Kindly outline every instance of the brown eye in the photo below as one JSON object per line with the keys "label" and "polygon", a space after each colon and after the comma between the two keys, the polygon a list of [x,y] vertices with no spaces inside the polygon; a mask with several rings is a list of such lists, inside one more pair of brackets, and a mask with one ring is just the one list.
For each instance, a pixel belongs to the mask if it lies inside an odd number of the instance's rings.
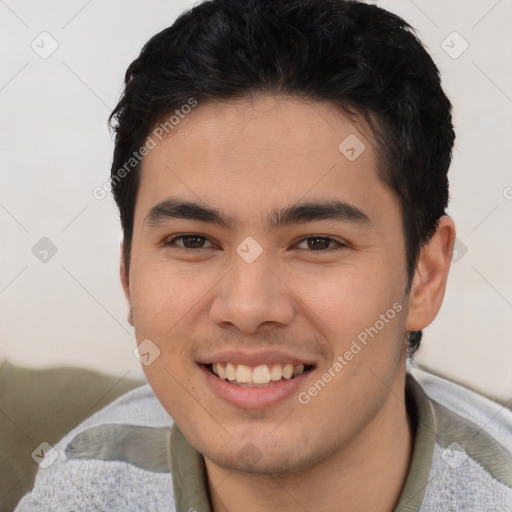
{"label": "brown eye", "polygon": [[[189,235],[181,235],[172,239],[165,244],[169,246],[176,245],[182,247],[186,249],[200,249],[204,247],[204,243],[207,241],[206,237],[200,235],[194,234]],[[178,244],[174,243],[178,240],[182,240],[182,244]]]}
{"label": "brown eye", "polygon": [[314,238],[309,238],[308,241],[308,247],[312,249],[326,249],[329,247],[331,240],[326,238],[316,237]]}
{"label": "brown eye", "polygon": [[[317,236],[312,237],[308,237],[303,239],[299,244],[300,245],[305,242],[307,246],[307,249],[318,252],[319,251],[324,251],[329,249],[334,250],[338,248],[344,247],[344,245],[337,241],[329,237]],[[332,242],[338,246],[336,247],[331,247]]]}

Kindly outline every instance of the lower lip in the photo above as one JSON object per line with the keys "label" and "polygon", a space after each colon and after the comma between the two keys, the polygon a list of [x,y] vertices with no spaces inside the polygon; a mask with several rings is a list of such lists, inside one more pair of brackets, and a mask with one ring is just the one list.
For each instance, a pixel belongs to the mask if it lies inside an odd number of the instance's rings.
{"label": "lower lip", "polygon": [[209,371],[205,365],[200,364],[199,366],[206,378],[208,385],[218,397],[236,407],[242,409],[265,409],[277,405],[291,396],[296,393],[301,384],[310,372],[310,370],[294,378],[277,382],[264,387],[252,388],[231,384],[227,381],[216,376]]}

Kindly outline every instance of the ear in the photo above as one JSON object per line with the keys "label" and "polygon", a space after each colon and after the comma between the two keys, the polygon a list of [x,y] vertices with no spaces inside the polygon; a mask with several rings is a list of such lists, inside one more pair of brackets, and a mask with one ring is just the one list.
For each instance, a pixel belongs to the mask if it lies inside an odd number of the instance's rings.
{"label": "ear", "polygon": [[120,247],[120,276],[121,282],[128,306],[128,315],[127,319],[129,323],[133,326],[133,318],[132,313],[130,293],[129,282],[129,273],[127,268],[126,270],[123,254],[124,256],[124,242],[121,242]]}
{"label": "ear", "polygon": [[448,274],[450,268],[455,240],[455,224],[449,216],[441,216],[436,231],[427,244],[422,248],[411,286],[409,297],[409,305],[406,323],[406,330],[411,331],[418,331],[424,328],[434,320],[443,302]]}

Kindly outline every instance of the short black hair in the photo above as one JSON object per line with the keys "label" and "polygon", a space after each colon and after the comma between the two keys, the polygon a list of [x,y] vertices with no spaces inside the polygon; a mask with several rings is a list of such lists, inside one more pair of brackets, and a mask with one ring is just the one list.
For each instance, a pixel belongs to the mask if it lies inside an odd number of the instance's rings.
{"label": "short black hair", "polygon": [[[447,175],[455,136],[451,118],[452,105],[442,89],[438,69],[410,26],[400,17],[374,5],[344,0],[211,0],[203,2],[180,15],[174,23],[151,38],[128,68],[125,77],[125,89],[109,120],[115,132],[115,145],[111,176],[112,193],[119,208],[124,236],[124,260],[127,271],[129,266],[134,216],[140,172],[140,157],[134,159],[152,131],[163,119],[191,102],[242,98],[254,93],[288,96],[329,102],[346,112],[364,118],[372,131],[380,161],[379,176],[394,192],[399,199],[405,243],[409,292],[421,248],[433,235],[448,203],[449,196]],[[408,351],[411,356],[419,347],[422,331],[408,332]]]}

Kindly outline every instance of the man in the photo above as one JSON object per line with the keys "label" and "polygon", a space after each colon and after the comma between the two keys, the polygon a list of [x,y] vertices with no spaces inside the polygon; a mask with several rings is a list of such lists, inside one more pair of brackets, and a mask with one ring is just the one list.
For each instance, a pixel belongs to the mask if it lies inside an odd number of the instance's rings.
{"label": "man", "polygon": [[437,68],[403,19],[374,6],[340,0],[215,0],[198,5],[149,41],[127,71],[125,92],[114,112],[116,142],[112,172],[113,193],[120,210],[124,236],[121,260],[121,278],[149,386],[129,393],[74,430],[54,448],[59,458],[38,475],[34,491],[23,500],[17,510],[286,511],[502,511],[512,508],[512,414],[477,394],[416,369],[407,372],[406,362],[419,346],[422,329],[434,320],[442,304],[456,231],[445,211],[448,200],[447,174],[454,139],[450,103],[441,89]]}

